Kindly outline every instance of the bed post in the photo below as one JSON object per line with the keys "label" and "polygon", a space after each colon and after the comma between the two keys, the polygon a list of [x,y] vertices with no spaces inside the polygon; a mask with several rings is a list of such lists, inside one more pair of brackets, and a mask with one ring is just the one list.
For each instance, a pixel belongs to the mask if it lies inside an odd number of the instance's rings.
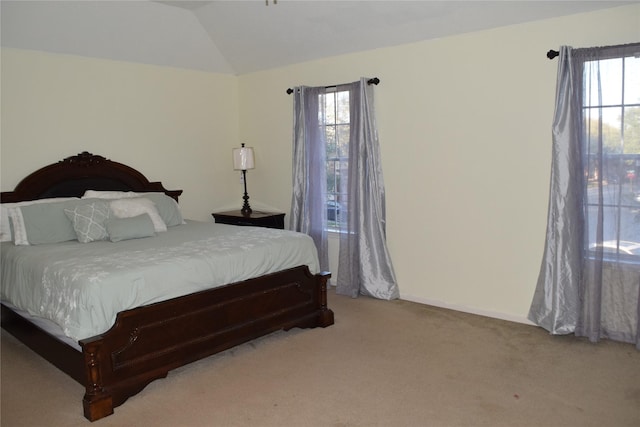
{"label": "bed post", "polygon": [[331,276],[331,273],[326,271],[318,274],[319,288],[320,295],[319,296],[320,305],[319,322],[319,326],[323,327],[327,327],[334,324],[334,314],[332,310],[328,309],[327,298],[327,291],[328,281]]}
{"label": "bed post", "polygon": [[113,400],[111,395],[105,392],[100,367],[100,360],[98,356],[99,348],[99,344],[95,342],[86,344],[82,344],[87,371],[86,392],[83,401],[84,415],[88,420],[93,421],[107,416],[113,414]]}

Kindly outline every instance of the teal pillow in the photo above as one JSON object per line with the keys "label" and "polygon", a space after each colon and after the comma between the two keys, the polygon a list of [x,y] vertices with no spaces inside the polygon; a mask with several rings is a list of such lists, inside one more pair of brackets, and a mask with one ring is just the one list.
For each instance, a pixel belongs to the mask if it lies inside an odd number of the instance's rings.
{"label": "teal pillow", "polygon": [[107,231],[105,225],[105,221],[110,217],[110,209],[108,205],[100,200],[95,202],[79,205],[72,209],[64,209],[65,214],[71,222],[77,237],[77,240],[83,243],[87,243],[95,241],[104,240],[108,237]]}
{"label": "teal pillow", "polygon": [[18,207],[21,213],[21,220],[19,224],[13,223],[16,240],[16,244],[32,244],[32,245],[63,242],[78,239],[72,224],[67,217],[64,211],[66,209],[72,209],[79,205],[83,205],[88,203],[88,199],[82,200],[78,199],[59,202],[44,203]]}
{"label": "teal pillow", "polygon": [[118,242],[124,240],[142,238],[155,236],[155,227],[149,215],[147,213],[133,217],[121,218],[112,217],[105,222],[106,228],[109,238],[113,242]]}

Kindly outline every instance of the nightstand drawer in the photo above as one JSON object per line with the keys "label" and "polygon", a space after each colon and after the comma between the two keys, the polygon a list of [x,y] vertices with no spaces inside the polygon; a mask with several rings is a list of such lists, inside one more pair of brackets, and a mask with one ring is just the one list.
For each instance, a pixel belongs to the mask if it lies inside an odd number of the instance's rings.
{"label": "nightstand drawer", "polygon": [[256,226],[269,228],[284,229],[284,220],[285,214],[272,212],[254,211],[247,215],[238,210],[239,211],[233,211],[212,213],[216,223],[244,226]]}

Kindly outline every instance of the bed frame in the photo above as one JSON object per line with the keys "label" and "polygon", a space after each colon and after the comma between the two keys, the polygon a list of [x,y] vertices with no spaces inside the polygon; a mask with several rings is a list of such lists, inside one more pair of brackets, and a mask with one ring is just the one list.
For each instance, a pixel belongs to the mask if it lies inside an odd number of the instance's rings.
{"label": "bed frame", "polygon": [[[170,370],[281,329],[325,327],[334,324],[334,314],[327,306],[326,286],[330,273],[311,274],[307,266],[299,266],[291,269],[146,306],[120,312],[112,328],[103,334],[79,341],[81,351],[57,339],[2,304],[2,327],[54,365],[85,386],[86,390],[83,400],[84,415],[91,422],[112,414],[114,409],[154,380],[166,377]],[[132,168],[86,151],[35,171],[20,182],[13,192],[1,192],[1,201],[5,203],[53,197],[79,197],[88,189],[144,192],[149,191],[163,192],[177,200],[182,191],[169,191],[159,182],[149,182],[145,176]]]}

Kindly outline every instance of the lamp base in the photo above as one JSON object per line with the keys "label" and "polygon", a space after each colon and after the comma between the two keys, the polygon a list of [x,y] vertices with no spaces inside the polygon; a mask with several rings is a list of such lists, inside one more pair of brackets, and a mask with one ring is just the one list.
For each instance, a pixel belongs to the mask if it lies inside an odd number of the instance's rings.
{"label": "lamp base", "polygon": [[248,194],[245,191],[243,198],[244,201],[243,206],[241,210],[241,213],[244,215],[248,215],[252,213],[252,210],[248,202],[249,198]]}
{"label": "lamp base", "polygon": [[249,215],[252,211],[252,210],[248,202],[249,198],[247,191],[246,178],[246,170],[242,170],[243,178],[244,190],[244,194],[243,198],[244,202],[242,207],[241,212],[244,215]]}

